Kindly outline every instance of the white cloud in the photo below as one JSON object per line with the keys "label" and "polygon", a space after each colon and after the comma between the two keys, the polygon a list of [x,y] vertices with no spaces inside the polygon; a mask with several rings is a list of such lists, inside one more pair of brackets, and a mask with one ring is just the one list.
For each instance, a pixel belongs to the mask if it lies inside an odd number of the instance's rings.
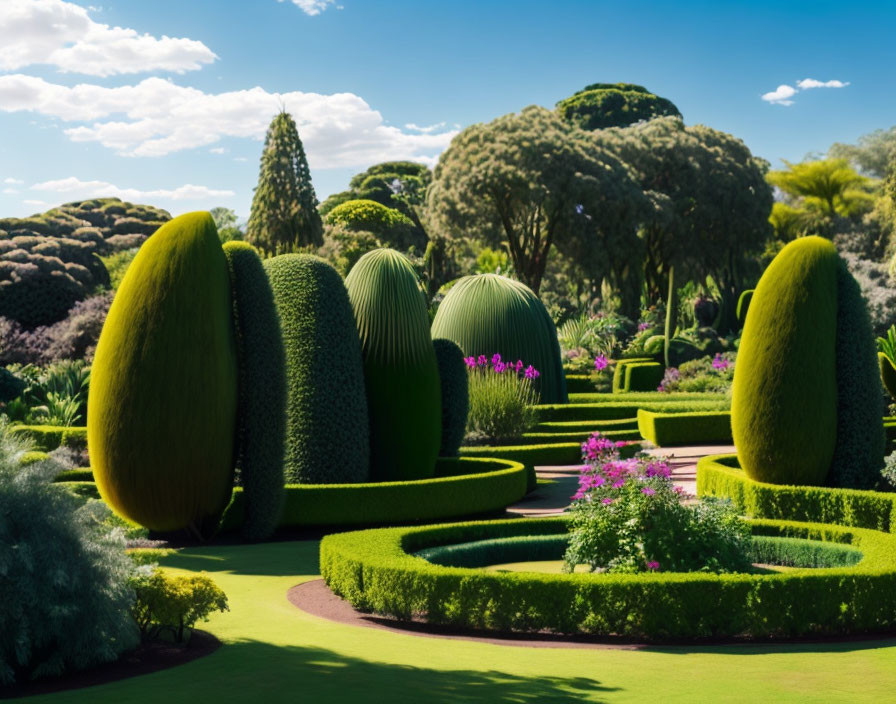
{"label": "white cloud", "polygon": [[432,162],[447,146],[457,131],[422,134],[412,134],[384,123],[382,115],[353,93],[322,94],[297,92],[270,93],[261,88],[219,93],[207,93],[155,77],[145,79],[137,84],[109,88],[92,84],[65,86],[22,74],[0,75],[0,112],[30,111],[71,123],[86,123],[66,129],[65,134],[75,142],[97,142],[125,156],[161,156],[188,149],[213,145],[226,136],[262,140],[272,118],[282,104],[295,118],[312,168],[368,166],[379,161],[408,159]]}
{"label": "white cloud", "polygon": [[4,179],[3,183],[6,184],[19,185],[24,183],[24,181],[23,180],[11,177],[8,177]]}
{"label": "white cloud", "polygon": [[[334,0],[290,0],[299,8],[308,15],[314,16],[319,14],[330,6],[334,4]],[[285,0],[278,0],[279,2],[283,2]],[[342,9],[340,6],[338,9]]]}
{"label": "white cloud", "polygon": [[789,100],[799,91],[790,85],[782,84],[774,91],[766,93],[762,95],[762,100],[766,101],[773,104],[779,104],[787,106],[793,104],[793,100]]}
{"label": "white cloud", "polygon": [[815,79],[807,78],[797,82],[797,85],[800,89],[805,90],[816,88],[842,88],[850,85],[850,83],[837,80],[821,81]]}
{"label": "white cloud", "polygon": [[95,180],[85,181],[73,176],[67,178],[42,182],[30,186],[31,190],[63,194],[67,199],[74,200],[101,197],[116,197],[126,200],[135,201],[159,199],[176,201],[189,200],[206,200],[214,198],[224,198],[234,196],[235,192],[231,190],[218,190],[191,184],[186,184],[173,189],[162,189],[144,190],[132,188],[121,188],[108,182]]}
{"label": "white cloud", "polygon": [[223,147],[216,147],[211,149],[208,151],[212,154],[218,155],[222,155],[228,152],[228,149]]}
{"label": "white cloud", "polygon": [[202,42],[185,38],[155,37],[128,28],[114,27],[93,21],[85,8],[64,0],[4,0],[0,15],[0,70],[10,71],[34,64],[49,64],[57,67],[60,71],[102,76],[160,70],[180,73],[198,69],[216,59],[216,55]]}
{"label": "white cloud", "polygon": [[38,206],[40,207],[48,205],[46,201],[30,199],[27,199],[22,202],[27,205]]}
{"label": "white cloud", "polygon": [[7,187],[2,190],[3,195],[4,194],[15,194],[19,193],[19,190],[14,188]]}
{"label": "white cloud", "polygon": [[432,133],[444,128],[446,125],[445,121],[439,123],[427,126],[420,126],[413,123],[409,123],[405,124],[405,128],[412,131],[428,134]]}

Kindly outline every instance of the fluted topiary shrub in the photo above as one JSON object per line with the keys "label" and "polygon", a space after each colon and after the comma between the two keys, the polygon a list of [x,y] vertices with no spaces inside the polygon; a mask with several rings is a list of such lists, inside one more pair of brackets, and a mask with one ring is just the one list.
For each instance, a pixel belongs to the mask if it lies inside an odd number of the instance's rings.
{"label": "fluted topiary shrub", "polygon": [[284,493],[283,467],[286,395],[285,359],[278,315],[269,281],[255,248],[246,242],[231,241],[222,245],[230,271],[239,371],[239,387],[236,440],[236,469],[239,483],[243,486],[246,515],[243,533],[247,539],[261,540],[270,536],[275,530],[282,508]]}
{"label": "fluted topiary shrub", "polygon": [[877,364],[875,340],[869,314],[860,287],[849,271],[844,260],[838,261],[836,362],[837,382],[837,429],[835,450],[827,483],[834,486],[865,489],[873,488],[879,480],[885,448],[885,437],[881,419],[884,411]]}
{"label": "fluted topiary shrub", "polygon": [[439,373],[430,333],[427,309],[415,272],[406,257],[391,249],[380,249],[364,254],[345,280],[361,341],[371,429],[371,475],[376,481],[421,479],[433,476],[435,462],[441,443],[441,410]]}
{"label": "fluted topiary shrub", "polygon": [[185,214],[165,224],[142,246],[121,283],[101,333],[93,363],[88,408],[88,445],[97,486],[104,500],[122,515],[157,532],[187,529],[199,537],[212,533],[231,495],[237,392],[237,369],[229,272],[213,220],[207,212]]}
{"label": "fluted topiary shrub", "polygon": [[524,284],[496,274],[484,274],[464,277],[451,288],[440,305],[432,325],[432,337],[450,339],[458,344],[466,356],[501,354],[503,359],[513,361],[519,359],[541,371],[538,387],[541,403],[565,403],[568,399],[557,334],[553,321],[537,295]]}
{"label": "fluted topiary shrub", "polygon": [[469,377],[462,350],[451,340],[437,338],[432,341],[438,366],[441,389],[442,419],[442,439],[439,455],[443,457],[452,457],[459,455],[459,449],[464,439],[470,403],[469,392]]}
{"label": "fluted topiary shrub", "polygon": [[286,482],[316,484],[361,482],[369,477],[369,431],[360,342],[346,288],[339,274],[323,260],[309,255],[285,254],[265,261],[264,266],[270,281],[280,319],[286,358],[287,383],[285,469]]}
{"label": "fluted topiary shrub", "polygon": [[831,466],[836,444],[838,390],[836,360],[838,277],[838,256],[832,242],[819,237],[805,237],[789,243],[770,264],[755,289],[740,344],[733,385],[732,430],[741,465],[751,479],[778,484],[824,485]]}

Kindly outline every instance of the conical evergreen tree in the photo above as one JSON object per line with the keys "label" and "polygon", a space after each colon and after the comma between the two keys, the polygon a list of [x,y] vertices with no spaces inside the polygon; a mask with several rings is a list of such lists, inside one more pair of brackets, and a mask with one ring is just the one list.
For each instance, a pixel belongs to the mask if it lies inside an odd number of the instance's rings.
{"label": "conical evergreen tree", "polygon": [[292,252],[301,247],[322,244],[322,223],[306,157],[295,122],[290,114],[282,110],[273,120],[267,132],[260,164],[259,180],[255,189],[247,231],[247,240],[268,255]]}

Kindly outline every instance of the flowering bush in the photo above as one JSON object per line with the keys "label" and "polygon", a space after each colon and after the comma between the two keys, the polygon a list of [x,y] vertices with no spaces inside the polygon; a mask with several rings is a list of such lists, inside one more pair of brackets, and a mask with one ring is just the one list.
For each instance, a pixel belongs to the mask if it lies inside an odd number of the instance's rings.
{"label": "flowering bush", "polygon": [[707,392],[726,393],[730,391],[733,378],[736,353],[732,352],[721,354],[717,353],[714,357],[707,357],[683,363],[678,367],[667,368],[663,380],[658,388],[659,391],[670,392],[674,391],[689,392]]}
{"label": "flowering bush", "polygon": [[572,571],[578,564],[587,564],[592,569],[610,572],[687,571],[735,572],[749,570],[750,527],[737,514],[730,502],[713,499],[704,499],[693,505],[682,504],[683,490],[673,484],[669,464],[646,455],[624,460],[619,456],[619,443],[615,443],[596,433],[583,446],[583,460],[588,463],[582,470],[577,491],[571,507],[570,542],[564,558],[565,570]]}
{"label": "flowering bush", "polygon": [[583,314],[576,318],[569,319],[558,328],[558,335],[565,367],[572,372],[586,373],[590,371],[591,360],[597,356],[607,358],[612,357],[621,351],[623,345],[634,332],[634,323],[626,317],[610,312],[599,312],[595,315]]}
{"label": "flowering bush", "polygon": [[526,365],[520,360],[513,362],[503,360],[500,354],[494,354],[490,359],[485,355],[465,358],[469,373],[469,411],[465,443],[470,444],[497,444],[518,440],[535,425],[533,406],[538,402],[537,382],[541,374],[531,365]]}

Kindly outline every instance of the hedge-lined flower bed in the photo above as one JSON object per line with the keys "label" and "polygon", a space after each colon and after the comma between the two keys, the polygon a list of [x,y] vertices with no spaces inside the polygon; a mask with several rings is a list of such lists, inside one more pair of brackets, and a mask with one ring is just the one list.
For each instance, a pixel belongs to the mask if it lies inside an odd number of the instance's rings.
{"label": "hedge-lined flower bed", "polygon": [[896,493],[823,487],[778,485],[751,481],[739,467],[736,455],[712,455],[699,459],[697,467],[697,492],[699,496],[708,495],[731,499],[742,512],[753,517],[838,524],[891,532],[895,526]]}
{"label": "hedge-lined flower bed", "polygon": [[435,565],[412,553],[440,546],[518,536],[559,535],[566,531],[565,519],[522,519],[409,528],[384,529],[328,535],[321,543],[320,570],[330,589],[359,609],[404,619],[419,617],[431,623],[488,630],[621,636],[650,640],[737,637],[765,638],[864,633],[887,630],[896,626],[896,536],[876,531],[827,525],[761,520],[752,522],[754,534],[818,540],[852,546],[863,553],[856,566],[793,571],[771,574],[656,573],[622,574],[557,574],[497,572]]}

